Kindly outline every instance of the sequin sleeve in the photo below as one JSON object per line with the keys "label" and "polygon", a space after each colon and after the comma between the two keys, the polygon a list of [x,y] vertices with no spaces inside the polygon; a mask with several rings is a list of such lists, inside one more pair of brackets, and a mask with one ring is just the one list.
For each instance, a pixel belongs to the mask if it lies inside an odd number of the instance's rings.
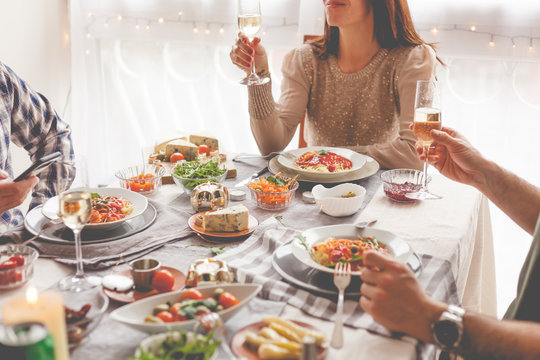
{"label": "sequin sleeve", "polygon": [[249,86],[249,108],[251,129],[261,153],[265,154],[275,151],[281,151],[289,144],[299,123],[304,116],[306,110],[310,88],[310,83],[303,65],[303,55],[306,51],[305,47],[289,52],[284,58],[282,66],[283,79],[281,85],[281,93],[278,103],[274,101],[271,89],[271,83],[261,85]]}
{"label": "sequin sleeve", "polygon": [[433,77],[436,63],[436,57],[434,52],[430,47],[421,45],[413,48],[405,56],[403,61],[399,61],[396,68],[395,81],[397,92],[397,115],[399,118],[399,132],[397,138],[389,142],[363,146],[349,146],[351,149],[371,156],[377,160],[383,168],[407,168],[422,169],[423,164],[418,157],[415,148],[416,138],[408,126],[413,122],[414,114],[414,107],[416,84],[417,80],[428,80]]}

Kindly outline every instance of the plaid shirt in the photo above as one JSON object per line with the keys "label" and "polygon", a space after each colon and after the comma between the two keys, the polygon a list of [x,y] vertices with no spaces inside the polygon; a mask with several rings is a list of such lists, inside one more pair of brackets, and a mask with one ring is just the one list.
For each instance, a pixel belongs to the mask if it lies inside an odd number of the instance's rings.
{"label": "plaid shirt", "polygon": [[[11,142],[25,149],[33,162],[45,155],[58,151],[63,152],[64,162],[73,162],[73,150],[71,141],[70,130],[67,124],[61,120],[45,97],[34,91],[8,67],[0,62],[0,168],[13,177],[9,150]],[[30,208],[35,207],[56,194],[57,179],[68,179],[70,184],[74,176],[74,167],[59,162],[57,166],[53,164],[38,174],[40,181],[33,190]],[[20,210],[16,208],[4,212],[0,217],[0,234],[12,226],[22,225],[23,216]]]}

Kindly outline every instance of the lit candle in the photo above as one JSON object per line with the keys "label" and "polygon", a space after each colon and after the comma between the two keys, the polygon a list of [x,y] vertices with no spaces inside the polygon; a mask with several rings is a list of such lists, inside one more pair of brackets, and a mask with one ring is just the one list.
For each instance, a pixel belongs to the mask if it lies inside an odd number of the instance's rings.
{"label": "lit candle", "polygon": [[26,292],[26,297],[18,297],[6,302],[2,309],[3,322],[6,326],[23,322],[33,321],[42,323],[46,326],[54,341],[55,360],[65,360],[69,359],[67,336],[63,301],[61,295],[52,291],[48,291],[38,294],[37,289],[31,285]]}
{"label": "lit candle", "polygon": [[220,268],[219,264],[215,262],[209,262],[206,258],[203,263],[198,264],[196,268],[198,273],[200,274],[205,273],[209,274],[208,273],[212,274]]}

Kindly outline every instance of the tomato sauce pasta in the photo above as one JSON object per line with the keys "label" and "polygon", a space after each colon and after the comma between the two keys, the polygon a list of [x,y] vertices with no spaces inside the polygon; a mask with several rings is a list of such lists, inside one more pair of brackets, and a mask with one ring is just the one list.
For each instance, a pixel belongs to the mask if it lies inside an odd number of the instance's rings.
{"label": "tomato sauce pasta", "polygon": [[336,264],[340,262],[345,263],[350,263],[352,271],[360,270],[363,266],[363,252],[370,249],[387,253],[389,252],[385,247],[385,245],[378,242],[376,238],[372,237],[364,237],[359,236],[358,240],[329,238],[323,242],[312,246],[311,253],[312,258],[318,263],[327,267],[335,267]]}
{"label": "tomato sauce pasta", "polygon": [[314,172],[338,172],[348,170],[352,168],[352,161],[335,153],[324,150],[316,151],[307,152],[299,156],[295,164],[301,169]]}
{"label": "tomato sauce pasta", "polygon": [[92,214],[89,223],[102,223],[111,222],[123,219],[133,211],[133,205],[127,200],[114,196],[106,196],[102,197],[94,193],[92,196]]}

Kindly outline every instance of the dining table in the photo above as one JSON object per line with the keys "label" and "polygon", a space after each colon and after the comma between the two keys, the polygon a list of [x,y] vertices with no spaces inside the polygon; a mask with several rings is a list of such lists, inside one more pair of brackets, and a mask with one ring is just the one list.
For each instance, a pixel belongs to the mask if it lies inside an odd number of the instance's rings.
{"label": "dining table", "polygon": [[[314,183],[301,183],[290,206],[284,210],[276,212],[258,208],[246,187],[247,199],[235,203],[244,204],[259,223],[254,233],[246,239],[238,241],[209,242],[188,228],[187,219],[195,213],[191,205],[189,196],[176,184],[164,185],[147,199],[158,210],[155,222],[142,232],[133,236],[133,245],[129,239],[82,246],[86,271],[102,275],[128,270],[126,262],[138,257],[147,256],[158,259],[162,265],[176,268],[186,274],[191,263],[198,259],[216,256],[230,264],[236,273],[236,281],[260,283],[263,287],[259,295],[237,314],[225,323],[228,340],[239,329],[266,316],[279,316],[308,323],[323,332],[330,339],[334,324],[337,295],[317,293],[292,283],[274,271],[272,261],[274,252],[303,231],[314,227],[377,220],[368,227],[389,231],[407,242],[417,256],[423,268],[417,277],[425,291],[440,300],[454,303],[468,310],[496,316],[494,251],[488,202],[485,196],[472,187],[454,182],[435,172],[431,173],[430,191],[442,196],[441,199],[401,203],[390,200],[384,193],[379,170],[372,175],[354,182],[366,188],[367,192],[361,208],[355,215],[343,217],[332,217],[322,212],[317,205],[303,200],[302,193],[311,189]],[[348,296],[345,301],[344,346],[340,349],[328,348],[326,359],[434,359],[438,349],[420,343],[410,337],[388,332],[358,306],[358,296]],[[96,329],[71,353],[71,359],[128,359],[136,350],[139,343],[149,335],[112,320],[109,313],[123,304],[111,301],[107,312]],[[73,247],[37,240],[32,243],[40,251],[40,258],[36,259],[34,277],[22,288],[0,292],[0,306],[10,298],[24,293],[30,284],[41,290],[47,289],[72,271],[75,263]],[[266,166],[266,159],[254,156],[235,162],[237,177],[223,182],[231,190],[237,183]],[[30,234],[22,232],[13,236],[12,240],[28,238]],[[210,246],[219,247],[221,254],[214,255]],[[217,359],[227,359],[221,352]]]}

